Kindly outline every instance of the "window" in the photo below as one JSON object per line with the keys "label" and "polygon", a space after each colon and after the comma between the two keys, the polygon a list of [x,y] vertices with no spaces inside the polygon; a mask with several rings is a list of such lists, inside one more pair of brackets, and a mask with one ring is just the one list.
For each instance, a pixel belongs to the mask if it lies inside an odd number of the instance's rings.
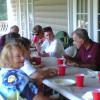
{"label": "window", "polygon": [[21,24],[20,22],[22,31],[22,36],[26,37],[30,39],[31,39],[32,34],[33,22],[34,24],[33,19],[33,0],[20,0],[20,5],[21,17],[20,15],[21,19],[20,20]]}
{"label": "window", "polygon": [[88,0],[77,0],[77,5],[76,18],[77,18],[76,20],[77,22],[76,21],[77,25],[75,26],[83,28],[88,29]]}
{"label": "window", "polygon": [[96,24],[94,27],[95,22],[93,19],[94,19],[94,15],[96,15],[93,13],[97,11],[94,11],[94,8],[98,7],[95,5],[94,4],[95,1],[93,0],[73,0],[73,23],[74,31],[76,28],[80,28],[78,27],[86,29],[88,32],[89,37],[92,39],[97,40],[95,38],[97,38],[95,34],[95,37],[94,36],[95,31],[94,33],[94,28],[95,26],[96,28]]}
{"label": "window", "polygon": [[7,20],[7,5],[6,0],[0,0],[0,21],[3,20]]}

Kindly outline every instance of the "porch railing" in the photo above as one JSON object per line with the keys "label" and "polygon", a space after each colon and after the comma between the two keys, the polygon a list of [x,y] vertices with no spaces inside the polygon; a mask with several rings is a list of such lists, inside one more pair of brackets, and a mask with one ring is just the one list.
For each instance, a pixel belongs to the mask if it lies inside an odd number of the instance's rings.
{"label": "porch railing", "polygon": [[2,21],[0,21],[0,37],[2,35],[7,31],[8,27],[8,21],[6,20]]}

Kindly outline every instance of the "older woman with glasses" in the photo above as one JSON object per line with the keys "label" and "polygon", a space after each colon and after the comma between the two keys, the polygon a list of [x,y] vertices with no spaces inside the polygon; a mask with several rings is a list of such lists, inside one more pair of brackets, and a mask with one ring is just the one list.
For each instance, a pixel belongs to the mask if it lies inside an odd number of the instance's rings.
{"label": "older woman with glasses", "polygon": [[42,27],[43,26],[37,25],[35,27],[34,25],[33,32],[33,36],[32,40],[35,47],[38,52],[40,49],[41,44],[42,44],[45,39],[44,37],[44,33]]}

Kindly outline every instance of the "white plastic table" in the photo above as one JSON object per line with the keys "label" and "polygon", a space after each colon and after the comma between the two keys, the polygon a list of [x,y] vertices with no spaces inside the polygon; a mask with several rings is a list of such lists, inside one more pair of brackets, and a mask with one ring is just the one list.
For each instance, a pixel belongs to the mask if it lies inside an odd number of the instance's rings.
{"label": "white plastic table", "polygon": [[[77,68],[73,67],[69,67],[67,68],[66,69],[66,75],[64,76],[57,76],[52,78],[46,79],[43,80],[43,84],[56,91],[62,95],[66,98],[70,99],[71,100],[93,100],[91,99],[83,98],[83,95],[89,91],[93,91],[95,89],[100,88],[100,83],[98,81],[97,73],[96,75],[95,73],[96,72],[86,68]],[[55,79],[68,79],[75,80],[75,74],[79,74],[77,73],[82,73],[86,75],[84,79],[84,87],[80,88],[75,85],[76,84],[70,85],[66,85],[68,86],[64,85],[60,85],[54,82]],[[48,66],[51,67],[48,65],[54,66],[58,67],[57,66],[54,59],[57,59],[55,58],[54,57],[52,61],[52,58],[47,58],[49,59],[44,60],[46,59],[43,59],[43,62],[45,62],[47,68]],[[94,76],[92,75],[89,75],[89,72],[92,74],[94,73]]]}

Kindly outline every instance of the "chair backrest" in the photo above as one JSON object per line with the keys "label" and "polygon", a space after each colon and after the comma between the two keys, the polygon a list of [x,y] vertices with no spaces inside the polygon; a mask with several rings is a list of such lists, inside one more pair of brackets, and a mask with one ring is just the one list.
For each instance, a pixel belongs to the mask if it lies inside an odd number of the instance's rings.
{"label": "chair backrest", "polygon": [[67,48],[71,43],[72,45],[72,42],[68,35],[68,33],[64,31],[60,31],[56,33],[55,37],[61,40],[63,44],[65,50],[65,48]]}

